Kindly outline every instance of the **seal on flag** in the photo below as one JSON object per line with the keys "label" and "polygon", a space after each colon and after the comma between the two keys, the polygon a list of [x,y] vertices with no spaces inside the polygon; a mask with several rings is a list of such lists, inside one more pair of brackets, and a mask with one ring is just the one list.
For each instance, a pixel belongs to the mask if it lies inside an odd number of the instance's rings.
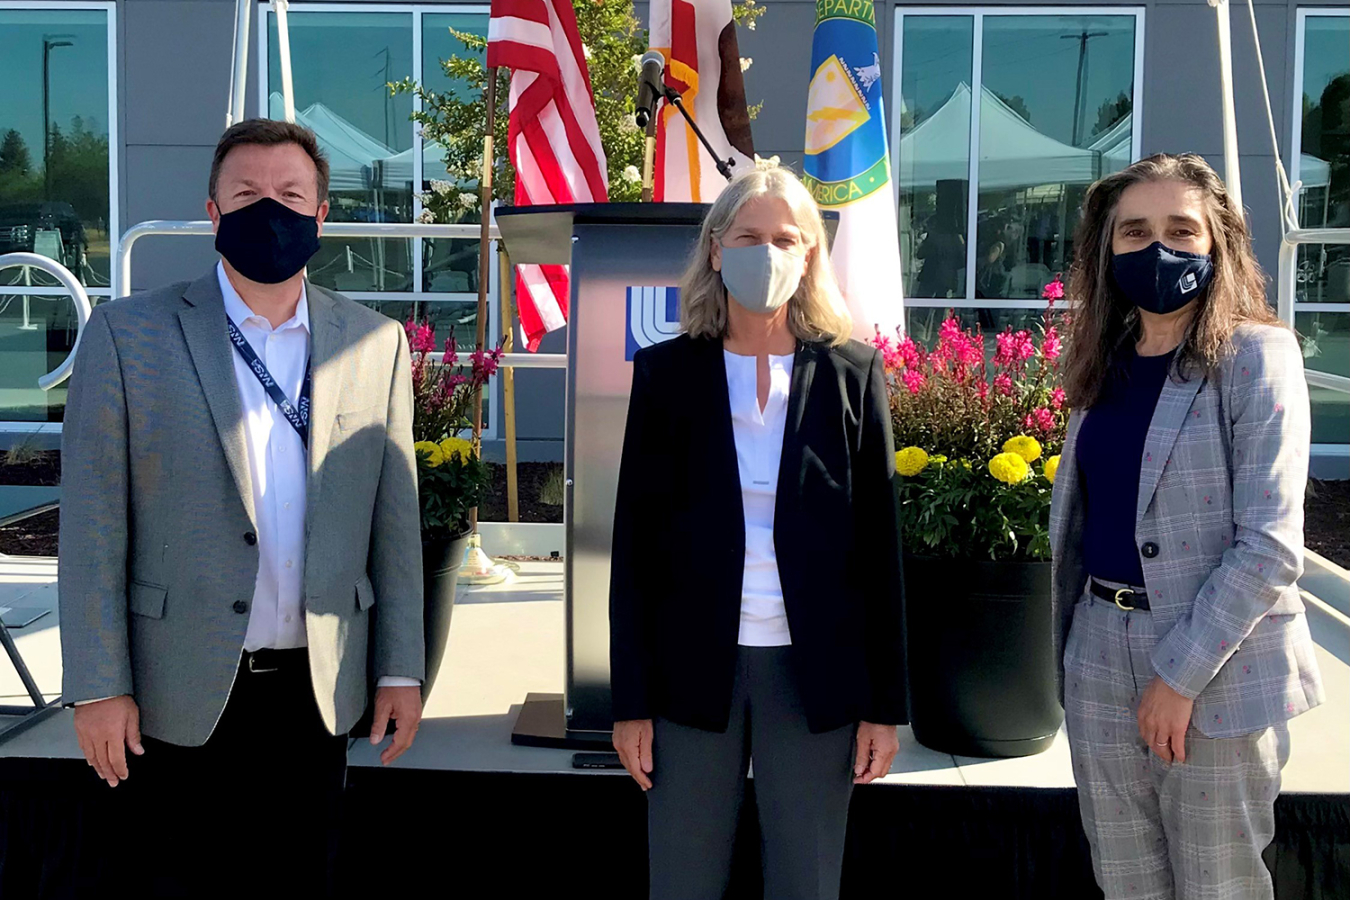
{"label": "seal on flag", "polygon": [[804,182],[820,206],[831,209],[845,206],[868,196],[889,184],[890,170],[884,123],[879,59],[876,53],[875,13],[872,0],[817,0],[812,65],[813,76],[809,87],[805,151]]}

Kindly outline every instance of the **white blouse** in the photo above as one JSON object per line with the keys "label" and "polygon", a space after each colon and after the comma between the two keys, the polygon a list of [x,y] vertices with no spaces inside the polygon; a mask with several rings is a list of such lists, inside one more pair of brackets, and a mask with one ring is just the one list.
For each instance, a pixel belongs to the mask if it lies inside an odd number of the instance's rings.
{"label": "white blouse", "polygon": [[757,357],[738,355],[724,350],[730,405],[744,513],[746,537],[739,638],[738,643],[744,646],[787,646],[791,641],[776,558],[773,532],[776,494],[794,356],[768,356],[770,383],[766,407],[760,411],[757,395]]}

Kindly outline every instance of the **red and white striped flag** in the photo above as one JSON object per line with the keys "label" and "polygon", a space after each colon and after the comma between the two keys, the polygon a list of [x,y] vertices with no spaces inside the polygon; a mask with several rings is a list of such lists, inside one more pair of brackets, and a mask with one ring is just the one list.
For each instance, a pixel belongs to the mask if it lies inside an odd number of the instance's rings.
{"label": "red and white striped flag", "polygon": [[[515,205],[535,205],[607,202],[606,160],[596,119],[593,92],[571,0],[492,0],[488,35],[487,66],[511,68],[508,149],[516,175]],[[569,267],[556,265],[518,265],[517,269],[517,304],[529,351],[536,351],[544,334],[566,325],[570,292]]]}

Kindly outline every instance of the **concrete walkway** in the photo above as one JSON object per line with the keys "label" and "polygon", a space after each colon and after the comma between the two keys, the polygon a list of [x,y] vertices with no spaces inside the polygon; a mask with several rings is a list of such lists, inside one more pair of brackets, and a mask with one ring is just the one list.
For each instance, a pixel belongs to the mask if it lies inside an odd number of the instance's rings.
{"label": "concrete walkway", "polygon": [[[570,771],[571,752],[514,747],[508,742],[518,708],[528,692],[562,692],[564,672],[563,565],[559,562],[526,562],[514,582],[497,586],[460,588],[448,652],[415,746],[395,765],[412,768],[513,772]],[[1309,603],[1309,615],[1329,702],[1291,722],[1292,754],[1284,773],[1285,792],[1350,793],[1350,620],[1328,603]],[[1048,752],[1025,759],[987,760],[955,757],[923,748],[903,727],[900,752],[888,782],[923,785],[1073,787],[1067,740],[1062,732]],[[45,606],[54,611],[26,628],[11,632],[40,686],[54,698],[60,683],[55,561],[0,558],[0,606]],[[78,757],[68,710],[0,745],[0,756]],[[19,703],[24,696],[18,680],[4,659],[0,662],[0,703]],[[354,766],[379,765],[374,748],[358,741],[349,756]]]}

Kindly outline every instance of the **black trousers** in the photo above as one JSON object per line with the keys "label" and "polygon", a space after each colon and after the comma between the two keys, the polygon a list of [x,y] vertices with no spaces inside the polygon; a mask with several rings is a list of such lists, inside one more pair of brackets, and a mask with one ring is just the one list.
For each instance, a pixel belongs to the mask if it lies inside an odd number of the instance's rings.
{"label": "black trousers", "polygon": [[252,671],[246,654],[225,709],[210,739],[202,747],[184,747],[145,737],[143,757],[129,756],[129,778],[120,786],[137,833],[130,841],[136,859],[133,879],[123,885],[139,896],[183,898],[230,897],[332,897],[332,872],[337,848],[346,771],[347,736],[332,736],[321,721],[314,699],[305,649],[272,652],[276,671]]}

